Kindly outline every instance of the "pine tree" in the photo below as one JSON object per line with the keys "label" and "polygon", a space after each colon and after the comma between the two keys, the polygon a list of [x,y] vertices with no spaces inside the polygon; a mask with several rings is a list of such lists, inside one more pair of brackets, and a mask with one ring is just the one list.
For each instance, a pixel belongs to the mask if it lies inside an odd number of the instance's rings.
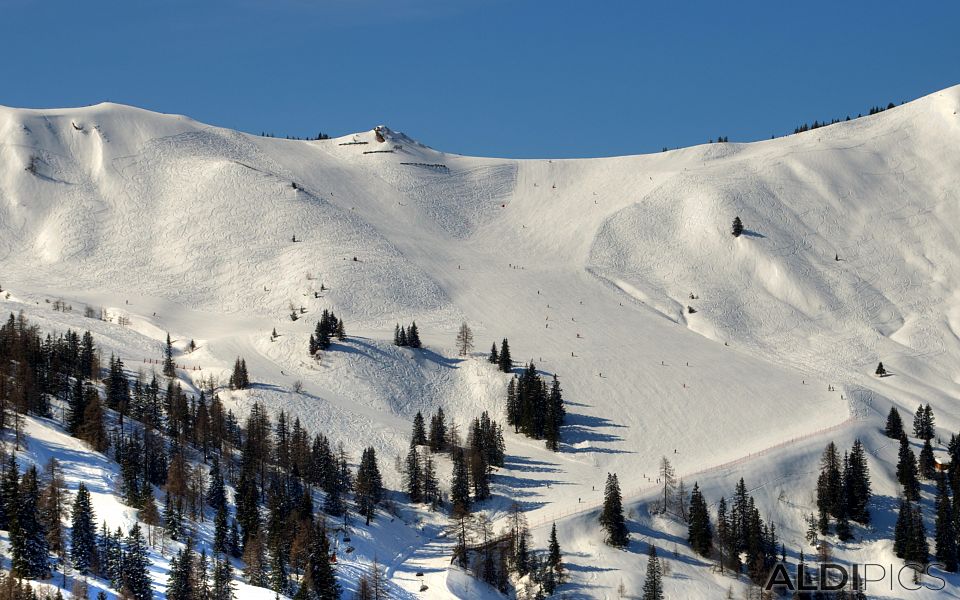
{"label": "pine tree", "polygon": [[929,480],[933,478],[936,472],[936,463],[931,443],[929,439],[925,439],[924,444],[920,453],[918,466],[920,475],[923,479]]}
{"label": "pine tree", "polygon": [[236,360],[230,379],[230,385],[232,389],[246,389],[250,387],[250,383],[245,360],[239,357]]}
{"label": "pine tree", "polygon": [[852,534],[847,516],[844,511],[840,514],[837,518],[836,531],[837,536],[840,541],[847,541],[853,538]]}
{"label": "pine tree", "polygon": [[19,486],[19,472],[15,454],[11,453],[8,457],[3,474],[3,480],[0,486],[0,529],[9,530],[12,528],[12,523],[15,519],[17,508],[17,497]]}
{"label": "pine tree", "polygon": [[488,357],[488,362],[495,364],[499,364],[499,355],[497,350],[496,341],[492,345],[491,351]]}
{"label": "pine tree", "polygon": [[713,536],[707,504],[695,481],[690,500],[688,534],[688,540],[692,549],[702,556],[709,556],[713,546]]}
{"label": "pine tree", "polygon": [[509,344],[507,338],[504,338],[502,342],[498,361],[498,365],[500,370],[505,373],[510,373],[513,367],[513,363],[510,352]]}
{"label": "pine tree", "polygon": [[232,578],[232,569],[227,558],[219,557],[214,560],[213,579],[211,590],[210,600],[234,600],[235,596]]}
{"label": "pine tree", "polygon": [[922,403],[917,409],[914,415],[913,424],[913,436],[919,438],[923,439],[923,435],[925,430],[924,420],[925,416],[924,407]]}
{"label": "pine tree", "polygon": [[422,489],[423,501],[429,503],[434,509],[440,504],[441,498],[438,479],[432,457],[428,452],[423,459],[422,474],[423,478]]}
{"label": "pine tree", "polygon": [[849,456],[848,467],[844,480],[846,485],[845,490],[846,496],[847,514],[852,520],[864,525],[869,523],[871,518],[868,506],[871,495],[871,486],[869,470],[863,445],[860,439],[855,439]]}
{"label": "pine tree", "polygon": [[936,435],[935,419],[933,411],[929,403],[924,408],[924,420],[923,418],[924,426],[922,439],[928,440],[933,439]]}
{"label": "pine tree", "polygon": [[546,447],[550,450],[555,451],[559,451],[560,445],[560,431],[565,419],[566,412],[564,406],[561,389],[556,375],[554,375],[549,396],[547,400],[545,420],[545,435]]}
{"label": "pine tree", "polygon": [[47,542],[49,550],[62,560],[66,551],[63,532],[62,519],[67,516],[68,510],[66,500],[67,496],[66,485],[59,463],[55,458],[51,458],[45,466],[43,476],[44,485],[40,495],[39,517],[42,525],[47,533]]}
{"label": "pine tree", "polygon": [[407,346],[414,348],[421,348],[422,344],[419,335],[418,329],[415,321],[413,321],[407,331]]}
{"label": "pine tree", "polygon": [[902,421],[900,414],[896,407],[892,406],[888,414],[884,434],[888,437],[894,439],[899,439],[904,433]]}
{"label": "pine tree", "polygon": [[343,477],[339,476],[339,466],[338,464],[326,487],[326,496],[324,500],[323,511],[332,516],[344,516],[348,510],[344,499],[344,495],[348,489],[347,483]]}
{"label": "pine tree", "polygon": [[229,535],[227,509],[225,505],[221,505],[217,510],[214,521],[214,534],[213,549],[215,553],[227,554],[229,549]]}
{"label": "pine tree", "polygon": [[330,552],[325,520],[321,519],[316,522],[304,578],[303,585],[308,587],[313,593],[315,598],[319,600],[339,600],[341,592],[341,588],[336,580],[334,572],[330,562]]}
{"label": "pine tree", "polygon": [[82,378],[77,377],[69,395],[68,401],[67,424],[67,431],[72,435],[76,437],[80,435],[84,421],[84,417],[86,406],[86,396]]}
{"label": "pine tree", "polygon": [[163,370],[162,369],[164,375],[172,378],[176,377],[175,365],[172,356],[172,345],[170,336],[168,332],[166,339],[166,343],[164,355]]}
{"label": "pine tree", "polygon": [[89,444],[93,450],[100,452],[105,452],[109,447],[109,440],[104,425],[104,416],[98,392],[93,386],[89,385],[85,388],[86,400],[86,404],[83,422],[80,433],[78,437]]}
{"label": "pine tree", "polygon": [[722,496],[718,504],[717,515],[717,546],[719,553],[719,564],[722,572],[725,567],[729,567],[736,572],[739,572],[740,563],[736,540],[734,537],[727,509],[726,499]]}
{"label": "pine tree", "polygon": [[742,234],[743,230],[743,225],[741,220],[739,216],[736,216],[733,221],[732,228],[731,232],[734,237],[738,237]]}
{"label": "pine tree", "polygon": [[656,552],[656,547],[651,545],[649,550],[647,570],[642,592],[642,600],[663,600],[664,594],[662,580],[662,568]]}
{"label": "pine tree", "polygon": [[909,445],[907,438],[905,436],[900,438],[900,446],[898,456],[898,462],[896,470],[897,479],[904,488],[904,494],[907,499],[914,502],[920,501],[920,485],[918,479],[918,470],[916,457]]}
{"label": "pine tree", "polygon": [[746,491],[746,486],[743,478],[741,478],[736,485],[730,513],[730,536],[733,549],[738,553],[747,550],[750,525],[751,511],[749,503],[750,499]]}
{"label": "pine tree", "polygon": [[123,586],[130,598],[137,600],[152,600],[151,582],[148,571],[149,565],[149,560],[146,546],[144,542],[139,524],[135,523],[129,532],[125,542],[126,550],[123,557]]}
{"label": "pine tree", "polygon": [[516,548],[514,558],[514,566],[520,578],[528,574],[530,565],[530,550],[529,552],[530,536],[529,531],[524,524],[517,533]]}
{"label": "pine tree", "polygon": [[429,445],[432,452],[441,452],[447,450],[447,429],[444,412],[442,408],[438,408],[436,414],[431,417],[429,436]]}
{"label": "pine tree", "polygon": [[841,511],[841,506],[845,501],[843,494],[843,485],[841,465],[837,449],[834,443],[830,442],[825,449],[821,459],[821,472],[818,478],[817,489],[817,506],[820,513],[821,533],[828,534],[829,516],[838,516]]}
{"label": "pine tree", "polygon": [[600,517],[600,522],[607,534],[605,542],[615,547],[625,548],[630,540],[623,514],[621,493],[617,475],[608,473],[605,487],[603,508]]}
{"label": "pine tree", "polygon": [[246,566],[244,570],[244,575],[250,585],[261,587],[267,587],[269,583],[267,575],[267,570],[265,552],[265,545],[262,532],[258,531],[250,534],[244,545],[243,560]]}
{"label": "pine tree", "polygon": [[289,586],[289,576],[287,571],[286,560],[284,553],[284,548],[274,546],[270,551],[270,588],[277,594],[286,594]]}
{"label": "pine tree", "polygon": [[808,527],[805,536],[805,538],[809,545],[816,547],[819,543],[817,520],[811,512],[807,518]]}
{"label": "pine tree", "polygon": [[17,511],[10,530],[10,545],[12,557],[11,563],[13,572],[24,579],[42,579],[49,576],[48,549],[45,531],[39,517],[39,482],[36,468],[32,466],[23,473],[17,493]]}
{"label": "pine tree", "polygon": [[554,573],[557,581],[562,582],[563,576],[563,570],[561,549],[557,538],[556,525],[554,522],[552,526],[548,544],[547,564]]}
{"label": "pine tree", "polygon": [[375,449],[371,446],[363,451],[355,482],[355,497],[359,514],[366,519],[366,525],[369,525],[375,513],[375,509],[382,499],[384,494],[382,479],[376,460]]}
{"label": "pine tree", "polygon": [[186,544],[171,561],[170,569],[168,577],[167,600],[196,600],[197,588],[197,582],[195,576],[195,555],[192,548],[192,541],[188,539]]}
{"label": "pine tree", "polygon": [[465,515],[470,513],[470,489],[468,472],[465,455],[462,449],[455,448],[451,456],[453,465],[451,489],[451,498],[453,513],[454,516],[458,516]]}
{"label": "pine tree", "polygon": [[943,569],[949,572],[956,572],[958,568],[958,554],[956,524],[949,495],[946,477],[941,473],[937,479],[937,484],[935,534],[935,550],[936,560],[943,565]]}
{"label": "pine tree", "polygon": [[203,549],[194,564],[194,578],[196,582],[196,592],[195,596],[196,600],[210,600],[210,589],[208,579],[209,564],[206,549]]}
{"label": "pine tree", "polygon": [[416,446],[422,446],[427,444],[427,441],[424,418],[421,412],[418,410],[414,418],[411,440],[411,447]]}
{"label": "pine tree", "polygon": [[920,504],[913,509],[913,519],[909,529],[910,533],[906,547],[906,556],[904,557],[907,562],[914,562],[918,564],[923,565],[927,563],[929,558],[929,546],[927,540],[926,530],[923,519]]}
{"label": "pine tree", "polygon": [[883,363],[881,362],[883,361],[879,362],[877,367],[875,371],[875,375],[882,377],[886,375],[887,373],[886,368],[885,370]]}
{"label": "pine tree", "polygon": [[86,575],[96,571],[99,567],[97,552],[95,516],[91,503],[89,492],[84,482],[80,482],[78,488],[72,511],[71,548],[71,556],[73,567],[82,575]]}
{"label": "pine tree", "polygon": [[419,503],[423,501],[423,497],[422,482],[423,478],[419,452],[417,447],[411,447],[406,458],[404,472],[407,492],[411,503]]}

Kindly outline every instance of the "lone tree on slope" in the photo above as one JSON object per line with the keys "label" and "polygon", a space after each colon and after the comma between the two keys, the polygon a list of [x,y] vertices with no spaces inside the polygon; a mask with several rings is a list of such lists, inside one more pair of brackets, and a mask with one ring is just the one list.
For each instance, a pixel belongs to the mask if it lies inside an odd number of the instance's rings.
{"label": "lone tree on slope", "polygon": [[736,216],[733,221],[732,228],[732,234],[734,237],[738,237],[742,234],[743,230],[743,225],[741,220],[739,216]]}
{"label": "lone tree on slope", "polygon": [[456,340],[459,356],[466,356],[473,348],[473,334],[466,322],[463,322],[460,327],[457,336]]}
{"label": "lone tree on slope", "polygon": [[884,367],[882,362],[879,362],[877,368],[875,372],[876,375],[882,377],[887,375],[887,371]]}

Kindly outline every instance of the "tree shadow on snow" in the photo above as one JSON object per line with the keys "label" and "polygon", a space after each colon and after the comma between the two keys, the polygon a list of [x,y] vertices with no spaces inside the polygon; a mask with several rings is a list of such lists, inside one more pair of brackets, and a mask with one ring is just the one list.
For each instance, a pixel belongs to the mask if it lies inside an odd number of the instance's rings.
{"label": "tree shadow on snow", "polygon": [[741,232],[743,236],[758,238],[765,238],[768,237],[758,232],[751,230],[745,229]]}
{"label": "tree shadow on snow", "polygon": [[586,553],[580,552],[568,552],[564,554],[564,569],[574,572],[589,573],[594,573],[615,571],[618,569],[607,567],[599,566],[595,564],[582,564],[571,561],[572,558],[583,558],[588,560],[595,559]]}
{"label": "tree shadow on snow", "polygon": [[550,473],[559,471],[555,464],[515,455],[507,455],[504,460],[504,468],[513,471]]}
{"label": "tree shadow on snow", "polygon": [[[708,567],[713,563],[680,553],[675,554],[672,550],[674,546],[678,548],[686,546],[689,542],[684,538],[659,530],[654,529],[633,521],[627,521],[628,528],[632,534],[637,534],[630,541],[626,551],[636,554],[647,555],[651,541],[658,549],[658,555],[662,561],[674,561],[698,567]],[[637,536],[644,538],[637,540]]]}
{"label": "tree shadow on snow", "polygon": [[568,413],[561,435],[563,452],[576,453],[596,452],[601,453],[632,453],[632,451],[612,448],[595,447],[591,445],[580,447],[581,444],[607,443],[623,442],[623,438],[616,434],[600,432],[599,429],[610,428],[626,428],[626,426],[615,423],[605,418],[575,413]]}
{"label": "tree shadow on snow", "polygon": [[[364,338],[355,337],[348,339],[353,343],[332,342],[330,350],[350,354],[358,354],[374,361],[380,360],[384,361],[392,358],[388,352],[369,342]],[[414,359],[422,359],[447,368],[458,368],[463,359],[446,357],[426,348],[411,349],[414,353]]]}

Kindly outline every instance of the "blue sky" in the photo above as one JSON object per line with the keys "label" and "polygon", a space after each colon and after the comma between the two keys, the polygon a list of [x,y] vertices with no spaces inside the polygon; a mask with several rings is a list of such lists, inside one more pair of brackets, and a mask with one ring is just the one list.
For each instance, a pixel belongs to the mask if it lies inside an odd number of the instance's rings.
{"label": "blue sky", "polygon": [[187,115],[202,121],[246,131],[307,136],[322,131],[339,136],[385,123],[439,149],[467,154],[520,157],[561,157],[629,154],[697,144],[724,134],[734,141],[761,139],[789,132],[799,123],[866,112],[871,105],[908,100],[960,82],[960,2],[940,0],[919,3],[871,2],[682,1],[678,2],[527,0],[258,0],[70,1],[0,0],[0,105],[29,107],[75,106],[108,100]]}

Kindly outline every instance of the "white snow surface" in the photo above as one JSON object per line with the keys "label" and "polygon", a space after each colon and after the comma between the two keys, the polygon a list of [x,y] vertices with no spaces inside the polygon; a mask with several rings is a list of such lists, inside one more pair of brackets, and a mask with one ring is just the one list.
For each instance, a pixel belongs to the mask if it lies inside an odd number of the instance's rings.
{"label": "white snow surface", "polygon": [[[254,389],[221,394],[241,417],[254,401],[294,414],[311,431],[324,432],[358,458],[363,446],[375,446],[389,488],[402,487],[393,459],[406,452],[413,414],[443,408],[462,428],[484,409],[502,421],[507,377],[484,360],[492,342],[508,337],[514,358],[560,376],[569,412],[560,453],[548,452],[541,442],[507,433],[507,465],[494,476],[494,499],[479,506],[499,525],[512,498],[526,509],[540,548],[555,520],[572,579],[560,589],[570,598],[614,598],[619,582],[638,595],[650,542],[657,544],[669,567],[667,597],[716,598],[746,583],[714,572],[686,547],[684,526],[650,514],[657,461],[666,454],[689,488],[697,480],[711,503],[730,493],[741,475],[793,554],[814,552],[803,540],[820,451],[831,438],[846,449],[858,436],[868,448],[874,484],[874,525],[833,550],[838,559],[898,564],[890,541],[897,500],[896,446],[878,432],[892,403],[908,422],[919,403],[931,403],[943,441],[960,428],[960,233],[960,85],[879,114],[787,137],[748,144],[711,144],[653,155],[577,160],[511,160],[468,157],[436,151],[385,128],[329,140],[297,141],[259,137],[116,104],[53,110],[0,109],[0,311],[24,313],[47,330],[91,330],[104,353],[119,353],[131,371],[151,371],[170,331],[184,382],[226,376],[237,355],[246,359]],[[353,535],[358,552],[341,562],[340,576],[349,589],[365,564],[377,557],[402,597],[495,597],[497,593],[449,566],[449,540],[437,536],[443,516],[405,508],[394,522],[385,514]],[[60,432],[54,422],[31,419],[29,461],[58,455],[72,483],[91,482],[98,512],[123,525],[136,517],[110,492],[115,475],[107,461]],[[604,546],[595,511],[608,471],[620,475],[634,539],[627,553]],[[307,340],[324,307],[343,318],[349,336],[316,362],[307,355]],[[392,346],[393,326],[416,320],[426,347],[418,351]],[[462,320],[473,328],[475,353],[458,358],[453,339]],[[881,597],[959,597],[953,576],[945,592],[879,591]],[[113,323],[83,317],[83,306],[105,307]],[[729,235],[736,214],[747,230],[739,239]],[[881,359],[893,376],[879,379],[871,374]],[[157,557],[158,590],[162,592],[166,565]],[[73,305],[73,312],[53,312],[56,298]],[[240,597],[257,597],[254,588],[241,587]],[[307,309],[294,323],[290,306]]]}

